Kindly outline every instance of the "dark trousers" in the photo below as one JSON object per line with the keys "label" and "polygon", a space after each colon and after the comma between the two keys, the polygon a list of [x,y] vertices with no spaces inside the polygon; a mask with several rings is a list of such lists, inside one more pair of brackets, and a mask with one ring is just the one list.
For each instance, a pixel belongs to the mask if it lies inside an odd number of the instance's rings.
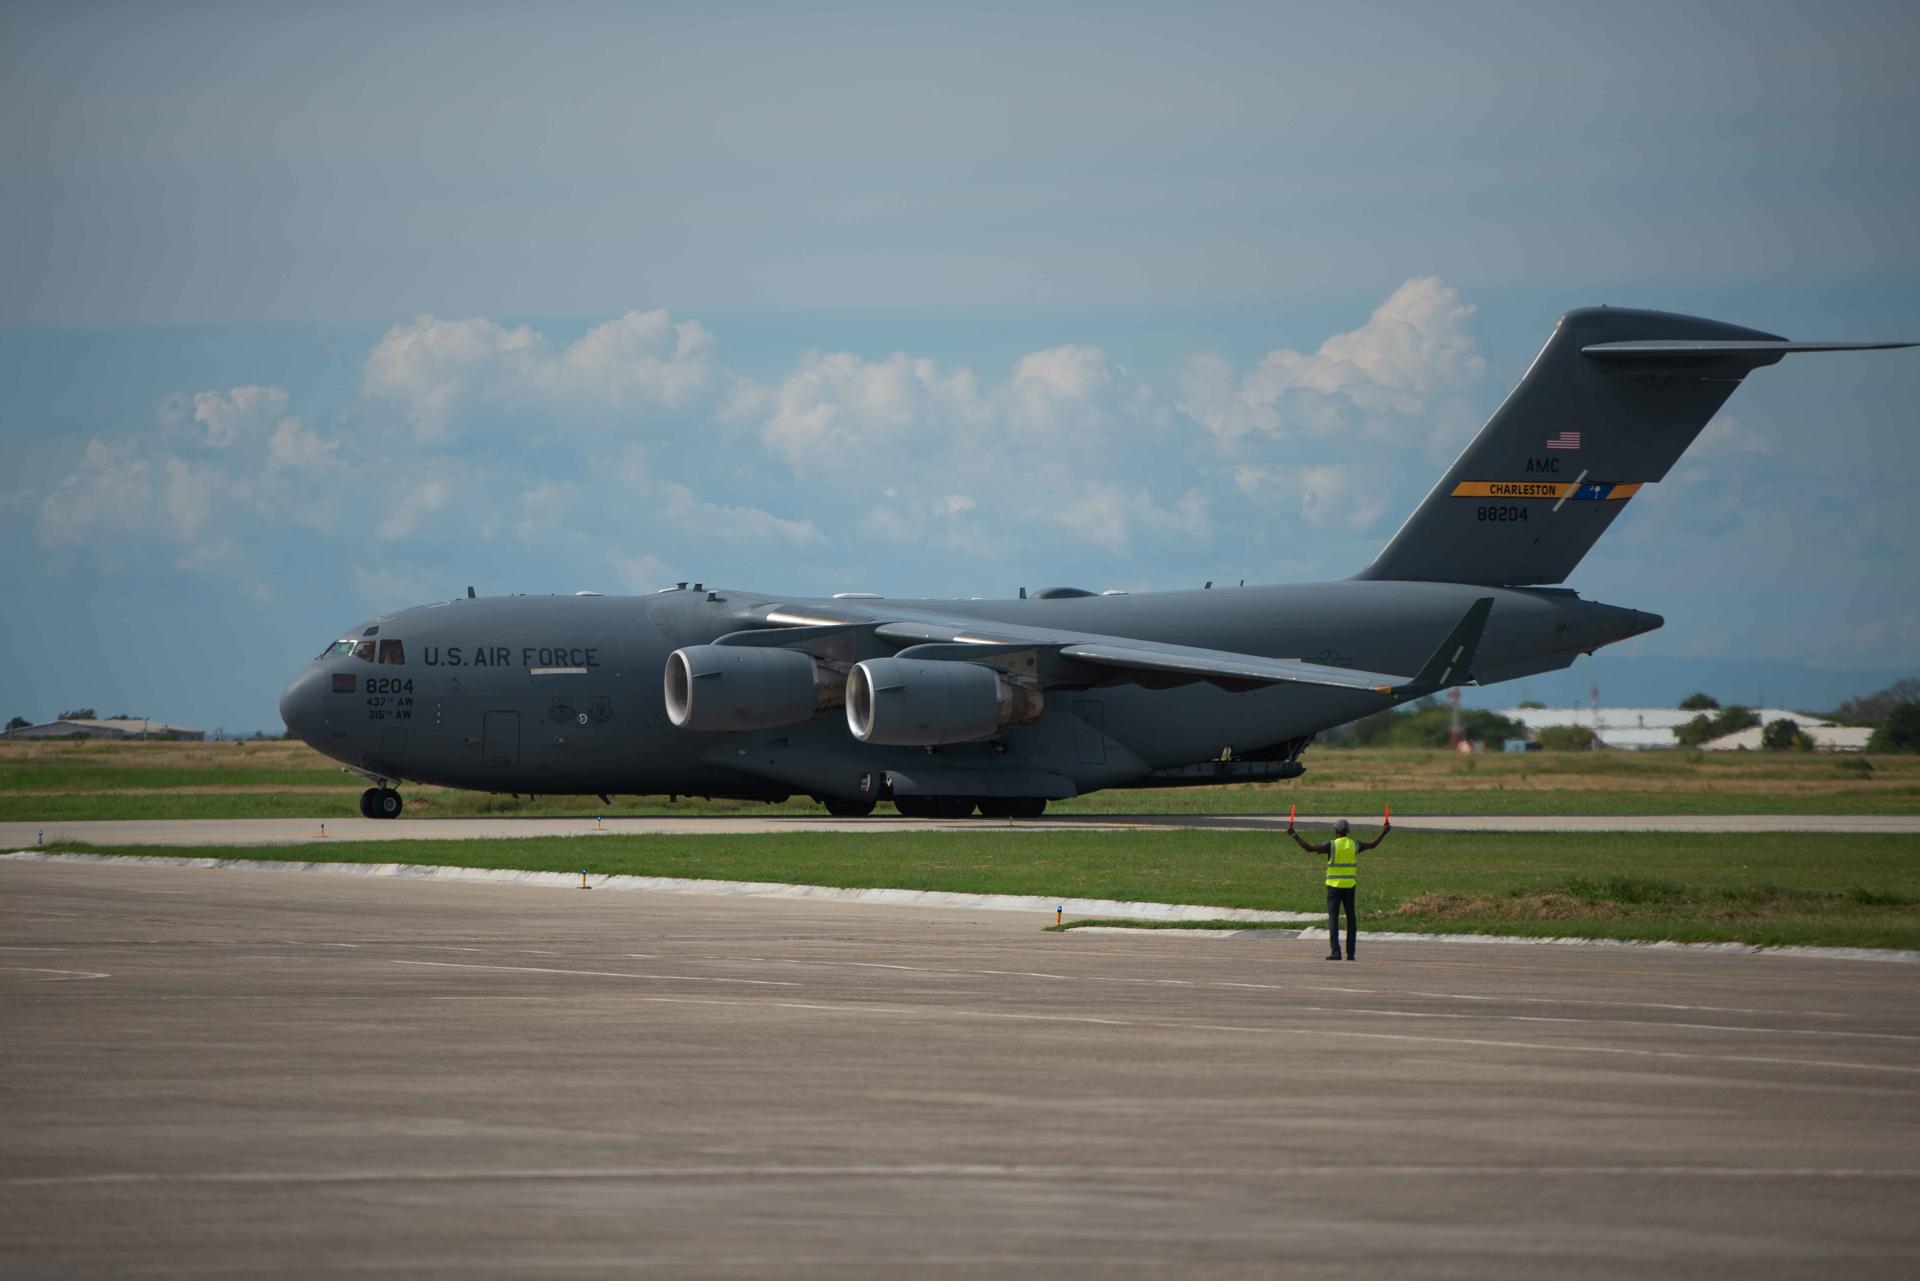
{"label": "dark trousers", "polygon": [[1339,888],[1329,887],[1325,890],[1329,923],[1329,937],[1331,953],[1338,956],[1340,950],[1338,937],[1340,912],[1344,905],[1347,920],[1346,939],[1346,954],[1350,959],[1354,954],[1356,935],[1355,887]]}

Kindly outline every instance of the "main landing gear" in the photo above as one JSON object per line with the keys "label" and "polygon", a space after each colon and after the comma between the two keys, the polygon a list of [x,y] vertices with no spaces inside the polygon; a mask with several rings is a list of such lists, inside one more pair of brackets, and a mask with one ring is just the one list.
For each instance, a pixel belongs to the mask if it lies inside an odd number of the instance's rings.
{"label": "main landing gear", "polygon": [[[962,819],[977,813],[984,819],[1037,819],[1043,815],[1047,806],[1047,799],[1034,797],[984,797],[907,795],[891,797],[894,807],[901,816],[911,818]],[[830,815],[840,818],[860,818],[872,815],[876,808],[876,800],[816,796],[812,798],[822,805]]]}
{"label": "main landing gear", "polygon": [[403,802],[399,793],[392,788],[376,787],[363,792],[359,800],[360,812],[364,817],[389,819],[399,817],[403,808]]}
{"label": "main landing gear", "polygon": [[871,799],[863,800],[853,800],[829,797],[822,802],[830,816],[845,818],[857,818],[870,816],[876,807],[876,801]]}
{"label": "main landing gear", "polygon": [[1048,802],[1043,798],[983,797],[977,801],[979,815],[984,818],[1003,819],[1011,818],[1026,819],[1036,819],[1044,814]]}

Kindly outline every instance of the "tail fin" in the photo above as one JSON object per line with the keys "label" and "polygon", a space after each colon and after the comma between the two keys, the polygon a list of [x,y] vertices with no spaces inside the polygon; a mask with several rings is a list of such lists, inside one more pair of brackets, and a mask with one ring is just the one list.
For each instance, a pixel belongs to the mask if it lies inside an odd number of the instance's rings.
{"label": "tail fin", "polygon": [[1520,383],[1359,579],[1442,581],[1507,586],[1562,583],[1643,484],[1660,481],[1748,373],[1794,352],[1912,346],[1906,343],[1800,343],[1724,323],[1676,314],[1601,307],[1566,313]]}

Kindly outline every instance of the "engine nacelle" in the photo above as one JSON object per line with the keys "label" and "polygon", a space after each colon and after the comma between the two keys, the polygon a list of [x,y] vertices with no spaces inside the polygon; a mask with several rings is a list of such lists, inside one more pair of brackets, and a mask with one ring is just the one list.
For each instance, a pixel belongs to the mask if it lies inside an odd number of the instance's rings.
{"label": "engine nacelle", "polygon": [[859,741],[887,745],[928,746],[986,739],[1006,725],[1029,721],[1040,715],[1045,703],[1039,691],[1014,683],[991,667],[965,662],[887,658],[866,660],[855,665],[847,677],[846,714],[850,731]]}
{"label": "engine nacelle", "polygon": [[695,731],[736,731],[768,728],[803,722],[820,710],[838,705],[844,696],[846,677],[821,664],[805,653],[781,647],[696,645],[676,650],[668,657],[664,674],[665,706],[674,726]]}

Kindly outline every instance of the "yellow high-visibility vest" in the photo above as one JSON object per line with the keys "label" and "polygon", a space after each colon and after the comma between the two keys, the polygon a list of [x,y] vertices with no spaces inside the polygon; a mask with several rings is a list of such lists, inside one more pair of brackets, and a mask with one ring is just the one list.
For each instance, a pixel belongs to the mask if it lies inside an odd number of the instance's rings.
{"label": "yellow high-visibility vest", "polygon": [[1329,888],[1352,888],[1356,886],[1358,842],[1349,836],[1335,837],[1332,842],[1325,875],[1325,885]]}

